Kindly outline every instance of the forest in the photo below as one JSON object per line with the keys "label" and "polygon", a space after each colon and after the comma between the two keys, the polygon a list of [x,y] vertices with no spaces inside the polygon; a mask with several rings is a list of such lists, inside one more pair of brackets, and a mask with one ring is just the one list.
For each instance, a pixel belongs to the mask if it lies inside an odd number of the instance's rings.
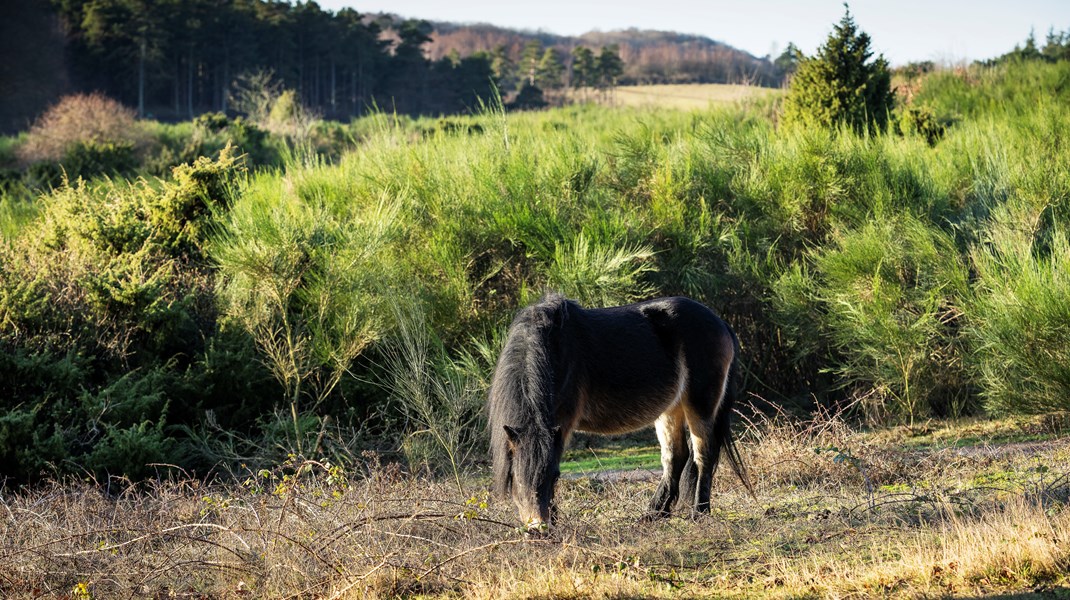
{"label": "forest", "polygon": [[[239,113],[233,99],[254,80],[269,74],[277,85],[294,91],[307,109],[327,119],[343,119],[381,110],[409,115],[436,115],[477,112],[498,93],[510,103],[525,84],[538,87],[538,94],[529,91],[524,102],[541,104],[543,90],[613,86],[625,75],[619,41],[605,40],[598,44],[521,35],[511,31],[501,44],[473,47],[456,44],[460,32],[442,33],[436,28],[451,29],[449,25],[385,15],[361,14],[354,10],[326,11],[314,2],[293,3],[277,0],[178,1],[150,0],[18,0],[9,7],[5,26],[12,60],[3,111],[3,128],[23,129],[32,118],[63,93],[99,91],[136,109],[138,116],[170,121],[191,119],[206,112]],[[725,73],[745,72],[726,64]],[[695,55],[692,62],[710,57]]]}

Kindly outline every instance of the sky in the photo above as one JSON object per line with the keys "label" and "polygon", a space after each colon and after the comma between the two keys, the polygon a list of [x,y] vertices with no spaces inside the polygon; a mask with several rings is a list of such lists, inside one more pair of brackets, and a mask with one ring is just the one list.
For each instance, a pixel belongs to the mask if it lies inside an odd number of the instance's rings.
{"label": "sky", "polygon": [[[390,12],[405,17],[461,23],[485,23],[512,28],[543,31],[563,35],[577,35],[594,30],[608,31],[633,27],[702,35],[759,56],[777,55],[792,41],[807,54],[813,54],[844,14],[843,0],[642,0],[544,0],[520,2],[499,0],[320,0],[320,6],[333,11],[348,6],[364,13]],[[857,25],[871,36],[873,49],[895,65],[924,60],[950,64],[999,56],[1022,43],[1033,29],[1040,45],[1051,27],[1058,32],[1070,30],[1070,0],[853,0],[849,5]]]}

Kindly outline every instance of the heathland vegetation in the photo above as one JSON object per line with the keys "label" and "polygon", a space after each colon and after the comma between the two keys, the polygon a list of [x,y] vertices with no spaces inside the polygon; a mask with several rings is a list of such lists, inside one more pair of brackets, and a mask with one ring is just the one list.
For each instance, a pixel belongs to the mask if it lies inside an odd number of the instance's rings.
{"label": "heathland vegetation", "polygon": [[[1070,62],[1037,50],[962,69],[915,68],[894,73],[874,59],[848,14],[817,56],[799,60],[800,83],[833,90],[819,61],[847,55],[857,77],[835,81],[863,87],[888,77],[897,94],[845,94],[868,103],[825,115],[822,95],[803,87],[696,112],[582,105],[512,114],[490,101],[479,114],[430,120],[380,112],[345,123],[316,120],[291,92],[250,85],[242,118],[211,114],[174,126],[137,119],[100,97],[74,97],[56,105],[26,133],[0,140],[0,159],[7,164],[0,200],[0,460],[8,485],[34,483],[21,491],[5,491],[0,591],[64,594],[74,597],[173,593],[342,596],[346,594],[613,595],[696,593],[804,595],[875,594],[933,595],[1065,585],[1068,482],[1065,411],[1070,410],[1070,89]],[[591,477],[561,483],[561,528],[550,537],[531,540],[513,531],[512,507],[486,498],[483,398],[504,330],[516,309],[552,288],[593,307],[670,294],[689,295],[714,308],[738,332],[745,358],[743,455],[756,479],[759,502],[753,505],[723,477],[712,517],[635,524],[653,484]],[[1008,450],[976,446],[997,436],[1018,441]],[[943,417],[971,417],[967,425],[933,423]]]}

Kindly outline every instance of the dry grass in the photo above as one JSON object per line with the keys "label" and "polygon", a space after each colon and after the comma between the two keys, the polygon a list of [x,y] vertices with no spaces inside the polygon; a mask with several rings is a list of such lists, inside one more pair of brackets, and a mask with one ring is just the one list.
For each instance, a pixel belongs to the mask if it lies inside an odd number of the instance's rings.
{"label": "dry grass", "polygon": [[749,500],[730,473],[719,473],[712,515],[648,523],[638,521],[656,482],[643,478],[607,477],[566,480],[558,488],[562,521],[549,536],[537,538],[518,533],[511,504],[485,499],[486,480],[469,476],[461,484],[407,475],[394,466],[370,462],[362,474],[312,462],[251,474],[231,485],[205,485],[189,480],[146,483],[109,494],[105,485],[68,483],[0,494],[4,516],[0,529],[0,595],[7,597],[184,597],[207,598],[284,597],[349,598],[425,595],[475,597],[672,597],[701,595],[759,597],[928,597],[1028,590],[1067,585],[1070,566],[1070,443],[1056,438],[1024,445],[941,446],[904,450],[909,432],[870,434],[856,432],[836,418],[804,423],[775,420],[754,424],[742,440],[761,501]]}
{"label": "dry grass", "polygon": [[606,95],[590,91],[568,91],[569,97],[573,100],[588,100],[607,105],[649,108],[671,108],[683,110],[702,110],[718,105],[742,103],[781,94],[780,90],[755,86],[732,84],[664,84],[655,85],[619,86]]}

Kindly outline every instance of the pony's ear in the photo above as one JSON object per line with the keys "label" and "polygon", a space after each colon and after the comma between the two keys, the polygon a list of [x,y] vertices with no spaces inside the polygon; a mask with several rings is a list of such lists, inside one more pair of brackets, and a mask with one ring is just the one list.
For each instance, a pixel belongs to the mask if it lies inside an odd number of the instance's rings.
{"label": "pony's ear", "polygon": [[503,428],[506,434],[506,438],[509,445],[511,449],[515,449],[518,444],[520,439],[520,435],[518,430],[508,425],[503,425]]}

